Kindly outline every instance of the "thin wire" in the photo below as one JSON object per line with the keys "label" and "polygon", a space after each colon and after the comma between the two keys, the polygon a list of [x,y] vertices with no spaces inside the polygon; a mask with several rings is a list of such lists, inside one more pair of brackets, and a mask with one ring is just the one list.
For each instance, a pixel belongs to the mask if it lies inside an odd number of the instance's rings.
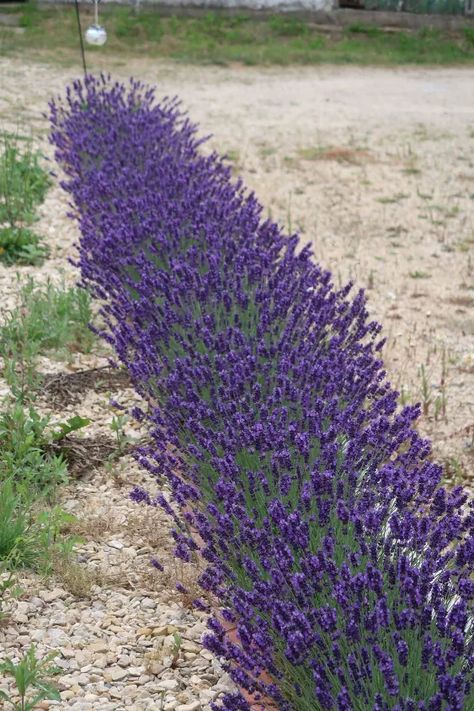
{"label": "thin wire", "polygon": [[84,46],[82,32],[80,17],[78,0],[75,0],[76,17],[77,21],[78,30],[80,43],[80,48],[83,66],[84,76],[87,76],[87,68],[86,63]]}

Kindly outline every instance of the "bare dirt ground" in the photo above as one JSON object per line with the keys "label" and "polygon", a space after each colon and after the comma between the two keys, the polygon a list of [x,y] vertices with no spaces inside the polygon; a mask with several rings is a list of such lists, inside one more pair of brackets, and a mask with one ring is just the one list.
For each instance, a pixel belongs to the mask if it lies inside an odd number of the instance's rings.
{"label": "bare dirt ground", "polygon": [[[447,480],[474,484],[474,157],[474,69],[405,69],[192,67],[153,62],[119,60],[106,66],[120,79],[132,75],[158,85],[158,95],[178,94],[204,134],[212,133],[211,146],[227,154],[235,169],[273,217],[313,245],[315,258],[332,271],[336,285],[350,280],[367,289],[370,313],[383,324],[387,342],[384,355],[389,375],[405,401],[421,401],[424,412],[419,428],[433,439],[435,458],[445,465]],[[63,659],[65,673],[73,678],[63,686],[65,708],[102,709],[97,699],[109,694],[105,709],[148,708],[149,701],[135,698],[134,681],[120,676],[132,657],[138,669],[140,653],[119,639],[116,651],[100,652],[102,668],[85,653],[98,643],[94,635],[75,642],[71,625],[76,621],[71,607],[71,623],[64,623],[68,653]],[[48,156],[46,111],[48,99],[80,72],[12,57],[0,61],[0,128],[32,130]],[[130,556],[123,565],[130,570],[141,544],[119,524],[131,515],[124,488],[129,478],[122,462],[119,480],[104,472],[64,495],[70,511],[120,521],[108,529],[89,522],[90,535],[84,556],[108,558],[116,538]],[[48,195],[38,227],[52,248],[52,256],[41,268],[0,269],[1,311],[11,304],[18,287],[14,273],[32,274],[39,279],[64,271],[69,282],[77,277],[68,261],[77,228],[66,219],[67,202],[57,186]],[[203,669],[210,659],[191,661],[197,631],[190,635],[189,665],[178,675],[166,670],[164,687],[142,666],[135,674],[151,678],[150,699],[161,689],[166,709],[206,709],[228,683],[219,671],[206,671],[212,682],[202,692]],[[116,620],[115,610],[131,602],[141,611],[145,599],[162,603],[161,627],[171,618],[186,639],[187,612],[173,611],[174,599],[162,592],[166,581],[139,595],[135,578],[127,589],[108,595],[96,585],[92,605]],[[27,640],[33,617],[36,627],[47,626],[52,604],[60,620],[70,604],[67,591],[55,597],[41,591],[30,598],[20,620]],[[81,403],[80,415],[93,417],[96,429],[106,428],[111,416],[103,395],[91,395]],[[146,613],[114,624],[126,628],[124,634],[145,641],[155,632],[137,634],[146,621]],[[68,369],[104,364],[103,358],[77,356]],[[50,599],[50,610],[36,618],[43,602]],[[118,699],[126,687],[134,705]],[[86,663],[75,662],[75,643]],[[58,363],[49,363],[50,373],[59,369]],[[15,645],[15,629],[11,627],[11,644]],[[163,536],[169,524],[162,522]]]}

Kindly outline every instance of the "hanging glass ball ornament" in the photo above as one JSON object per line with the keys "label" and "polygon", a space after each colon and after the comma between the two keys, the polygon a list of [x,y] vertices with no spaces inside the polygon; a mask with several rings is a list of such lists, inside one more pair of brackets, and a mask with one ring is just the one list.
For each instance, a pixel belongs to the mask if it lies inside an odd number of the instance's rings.
{"label": "hanging glass ball ornament", "polygon": [[94,24],[89,27],[86,31],[85,36],[87,43],[93,45],[100,46],[104,45],[107,40],[107,34],[105,28],[99,24],[98,9],[98,4],[100,0],[93,0],[94,4]]}
{"label": "hanging glass ball ornament", "polygon": [[104,45],[107,39],[107,34],[105,28],[99,25],[92,25],[87,29],[85,34],[85,38],[88,44],[93,45],[100,46]]}

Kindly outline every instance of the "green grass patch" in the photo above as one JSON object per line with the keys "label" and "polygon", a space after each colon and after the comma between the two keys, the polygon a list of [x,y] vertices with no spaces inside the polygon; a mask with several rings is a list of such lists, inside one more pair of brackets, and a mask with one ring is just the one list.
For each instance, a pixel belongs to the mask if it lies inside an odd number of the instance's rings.
{"label": "green grass patch", "polygon": [[56,285],[49,281],[43,285],[39,285],[31,277],[21,286],[17,305],[9,312],[0,328],[0,356],[3,362],[3,375],[14,397],[21,402],[30,400],[42,382],[37,366],[37,357],[43,353],[60,360],[67,360],[75,351],[90,352],[96,339],[89,326],[93,318],[90,296],[85,290],[77,287],[68,287],[64,284]]}
{"label": "green grass patch", "polygon": [[[431,30],[386,32],[379,28],[357,23],[336,33],[325,34],[322,28],[311,22],[280,15],[260,19],[244,14],[231,17],[220,13],[204,13],[196,17],[165,16],[146,8],[137,13],[130,7],[104,6],[101,10],[101,19],[107,30],[109,40],[103,48],[87,48],[90,65],[97,53],[122,57],[128,54],[136,56],[159,57],[188,62],[222,64],[237,62],[249,65],[262,64],[287,64],[352,63],[363,65],[443,64],[469,63],[474,61],[474,30],[469,26],[458,33]],[[20,9],[23,34],[13,34],[6,27],[0,30],[0,53],[37,51],[55,61],[78,63],[78,40],[73,7],[40,7],[29,1]],[[81,5],[83,27],[92,23],[92,7]]]}
{"label": "green grass patch", "polygon": [[30,139],[5,132],[0,139],[0,260],[8,265],[17,264],[40,264],[49,252],[41,243],[41,238],[29,227],[36,219],[36,209],[44,200],[51,181],[49,176],[40,164],[40,154],[33,147]]}
{"label": "green grass patch", "polygon": [[89,327],[92,317],[91,300],[87,291],[78,287],[69,287],[63,284],[57,285],[48,280],[44,285],[37,284],[32,278],[28,278],[21,288],[17,307],[12,310],[4,324],[0,328],[0,355],[7,358],[27,345],[34,354],[54,352],[55,357],[64,358],[69,353],[79,351],[89,353],[96,338]]}

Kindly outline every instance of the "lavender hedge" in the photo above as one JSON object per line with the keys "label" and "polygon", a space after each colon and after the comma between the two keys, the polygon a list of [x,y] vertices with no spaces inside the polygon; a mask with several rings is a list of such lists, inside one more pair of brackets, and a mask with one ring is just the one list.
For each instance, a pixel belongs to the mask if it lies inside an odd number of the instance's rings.
{"label": "lavender hedge", "polygon": [[[440,486],[441,469],[430,460],[430,445],[415,432],[416,407],[397,408],[397,394],[386,380],[381,359],[380,326],[368,320],[364,294],[333,287],[330,274],[315,264],[308,249],[299,249],[297,236],[285,236],[275,224],[261,219],[261,205],[232,176],[216,154],[204,156],[196,130],[172,99],[156,104],[153,91],[134,81],[127,88],[103,77],[70,86],[65,98],[51,103],[52,137],[81,230],[79,263],[83,284],[102,301],[104,335],[128,369],[135,386],[149,406],[133,413],[148,422],[152,443],[138,452],[139,461],[157,478],[167,477],[172,493],[171,500],[136,488],[131,495],[137,500],[164,507],[175,522],[176,554],[185,560],[205,559],[200,606],[218,599],[224,619],[236,623],[241,644],[234,644],[224,631],[221,617],[212,616],[205,645],[223,658],[234,680],[243,688],[272,697],[282,710],[460,711],[474,709],[473,665],[474,507],[460,487],[447,492]],[[230,694],[221,702],[226,710],[249,708],[241,694]]]}

